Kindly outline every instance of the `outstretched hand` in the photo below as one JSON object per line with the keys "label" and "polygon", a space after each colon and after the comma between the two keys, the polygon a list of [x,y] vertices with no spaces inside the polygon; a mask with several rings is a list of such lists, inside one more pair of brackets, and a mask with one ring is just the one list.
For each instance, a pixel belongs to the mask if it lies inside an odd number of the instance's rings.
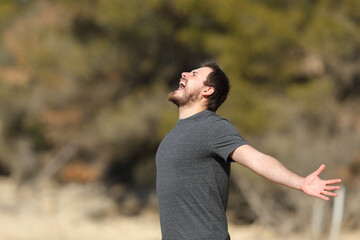
{"label": "outstretched hand", "polygon": [[301,188],[302,191],[308,195],[320,198],[327,201],[330,199],[326,196],[335,197],[336,197],[338,193],[331,192],[331,191],[340,189],[340,186],[327,186],[330,184],[340,183],[342,179],[321,180],[318,176],[325,168],[325,164],[322,164],[316,171],[309,175],[303,180],[303,184]]}

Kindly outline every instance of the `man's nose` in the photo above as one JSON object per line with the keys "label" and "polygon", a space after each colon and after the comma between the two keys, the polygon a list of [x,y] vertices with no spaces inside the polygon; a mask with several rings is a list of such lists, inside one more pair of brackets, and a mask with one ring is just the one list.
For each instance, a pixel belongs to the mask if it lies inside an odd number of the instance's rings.
{"label": "man's nose", "polygon": [[184,72],[180,75],[184,78],[186,78],[187,74],[187,72]]}

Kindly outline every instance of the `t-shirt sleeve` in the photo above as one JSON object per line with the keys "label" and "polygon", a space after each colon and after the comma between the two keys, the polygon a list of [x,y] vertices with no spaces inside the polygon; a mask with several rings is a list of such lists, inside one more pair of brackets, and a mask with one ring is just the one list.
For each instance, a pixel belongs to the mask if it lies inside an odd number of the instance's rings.
{"label": "t-shirt sleeve", "polygon": [[218,120],[210,132],[209,140],[212,153],[217,155],[221,157],[225,161],[231,161],[229,155],[238,147],[243,145],[248,144],[244,138],[240,134],[234,126],[227,120],[222,118]]}

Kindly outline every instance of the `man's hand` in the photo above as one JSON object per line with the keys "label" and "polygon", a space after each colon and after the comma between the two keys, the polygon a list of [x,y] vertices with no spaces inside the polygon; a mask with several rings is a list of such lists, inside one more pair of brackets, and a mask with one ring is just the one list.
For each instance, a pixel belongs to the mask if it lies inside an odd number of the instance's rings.
{"label": "man's hand", "polygon": [[325,169],[325,165],[323,163],[317,170],[305,178],[301,187],[301,190],[308,195],[320,198],[327,201],[330,199],[326,196],[335,197],[338,195],[335,193],[329,191],[331,191],[340,189],[340,186],[327,186],[330,184],[340,183],[342,179],[323,180],[318,177],[319,174]]}

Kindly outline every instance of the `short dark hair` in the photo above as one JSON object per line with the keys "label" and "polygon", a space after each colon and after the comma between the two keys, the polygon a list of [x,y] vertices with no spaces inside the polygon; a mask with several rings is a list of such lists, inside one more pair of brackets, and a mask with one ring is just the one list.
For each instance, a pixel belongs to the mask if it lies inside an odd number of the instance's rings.
{"label": "short dark hair", "polygon": [[225,74],[215,61],[207,61],[200,63],[201,67],[208,67],[212,69],[213,70],[207,77],[207,78],[204,83],[205,86],[209,86],[214,88],[214,93],[208,97],[207,108],[209,110],[216,112],[216,111],[226,99],[228,95],[230,89],[230,85],[228,77]]}

